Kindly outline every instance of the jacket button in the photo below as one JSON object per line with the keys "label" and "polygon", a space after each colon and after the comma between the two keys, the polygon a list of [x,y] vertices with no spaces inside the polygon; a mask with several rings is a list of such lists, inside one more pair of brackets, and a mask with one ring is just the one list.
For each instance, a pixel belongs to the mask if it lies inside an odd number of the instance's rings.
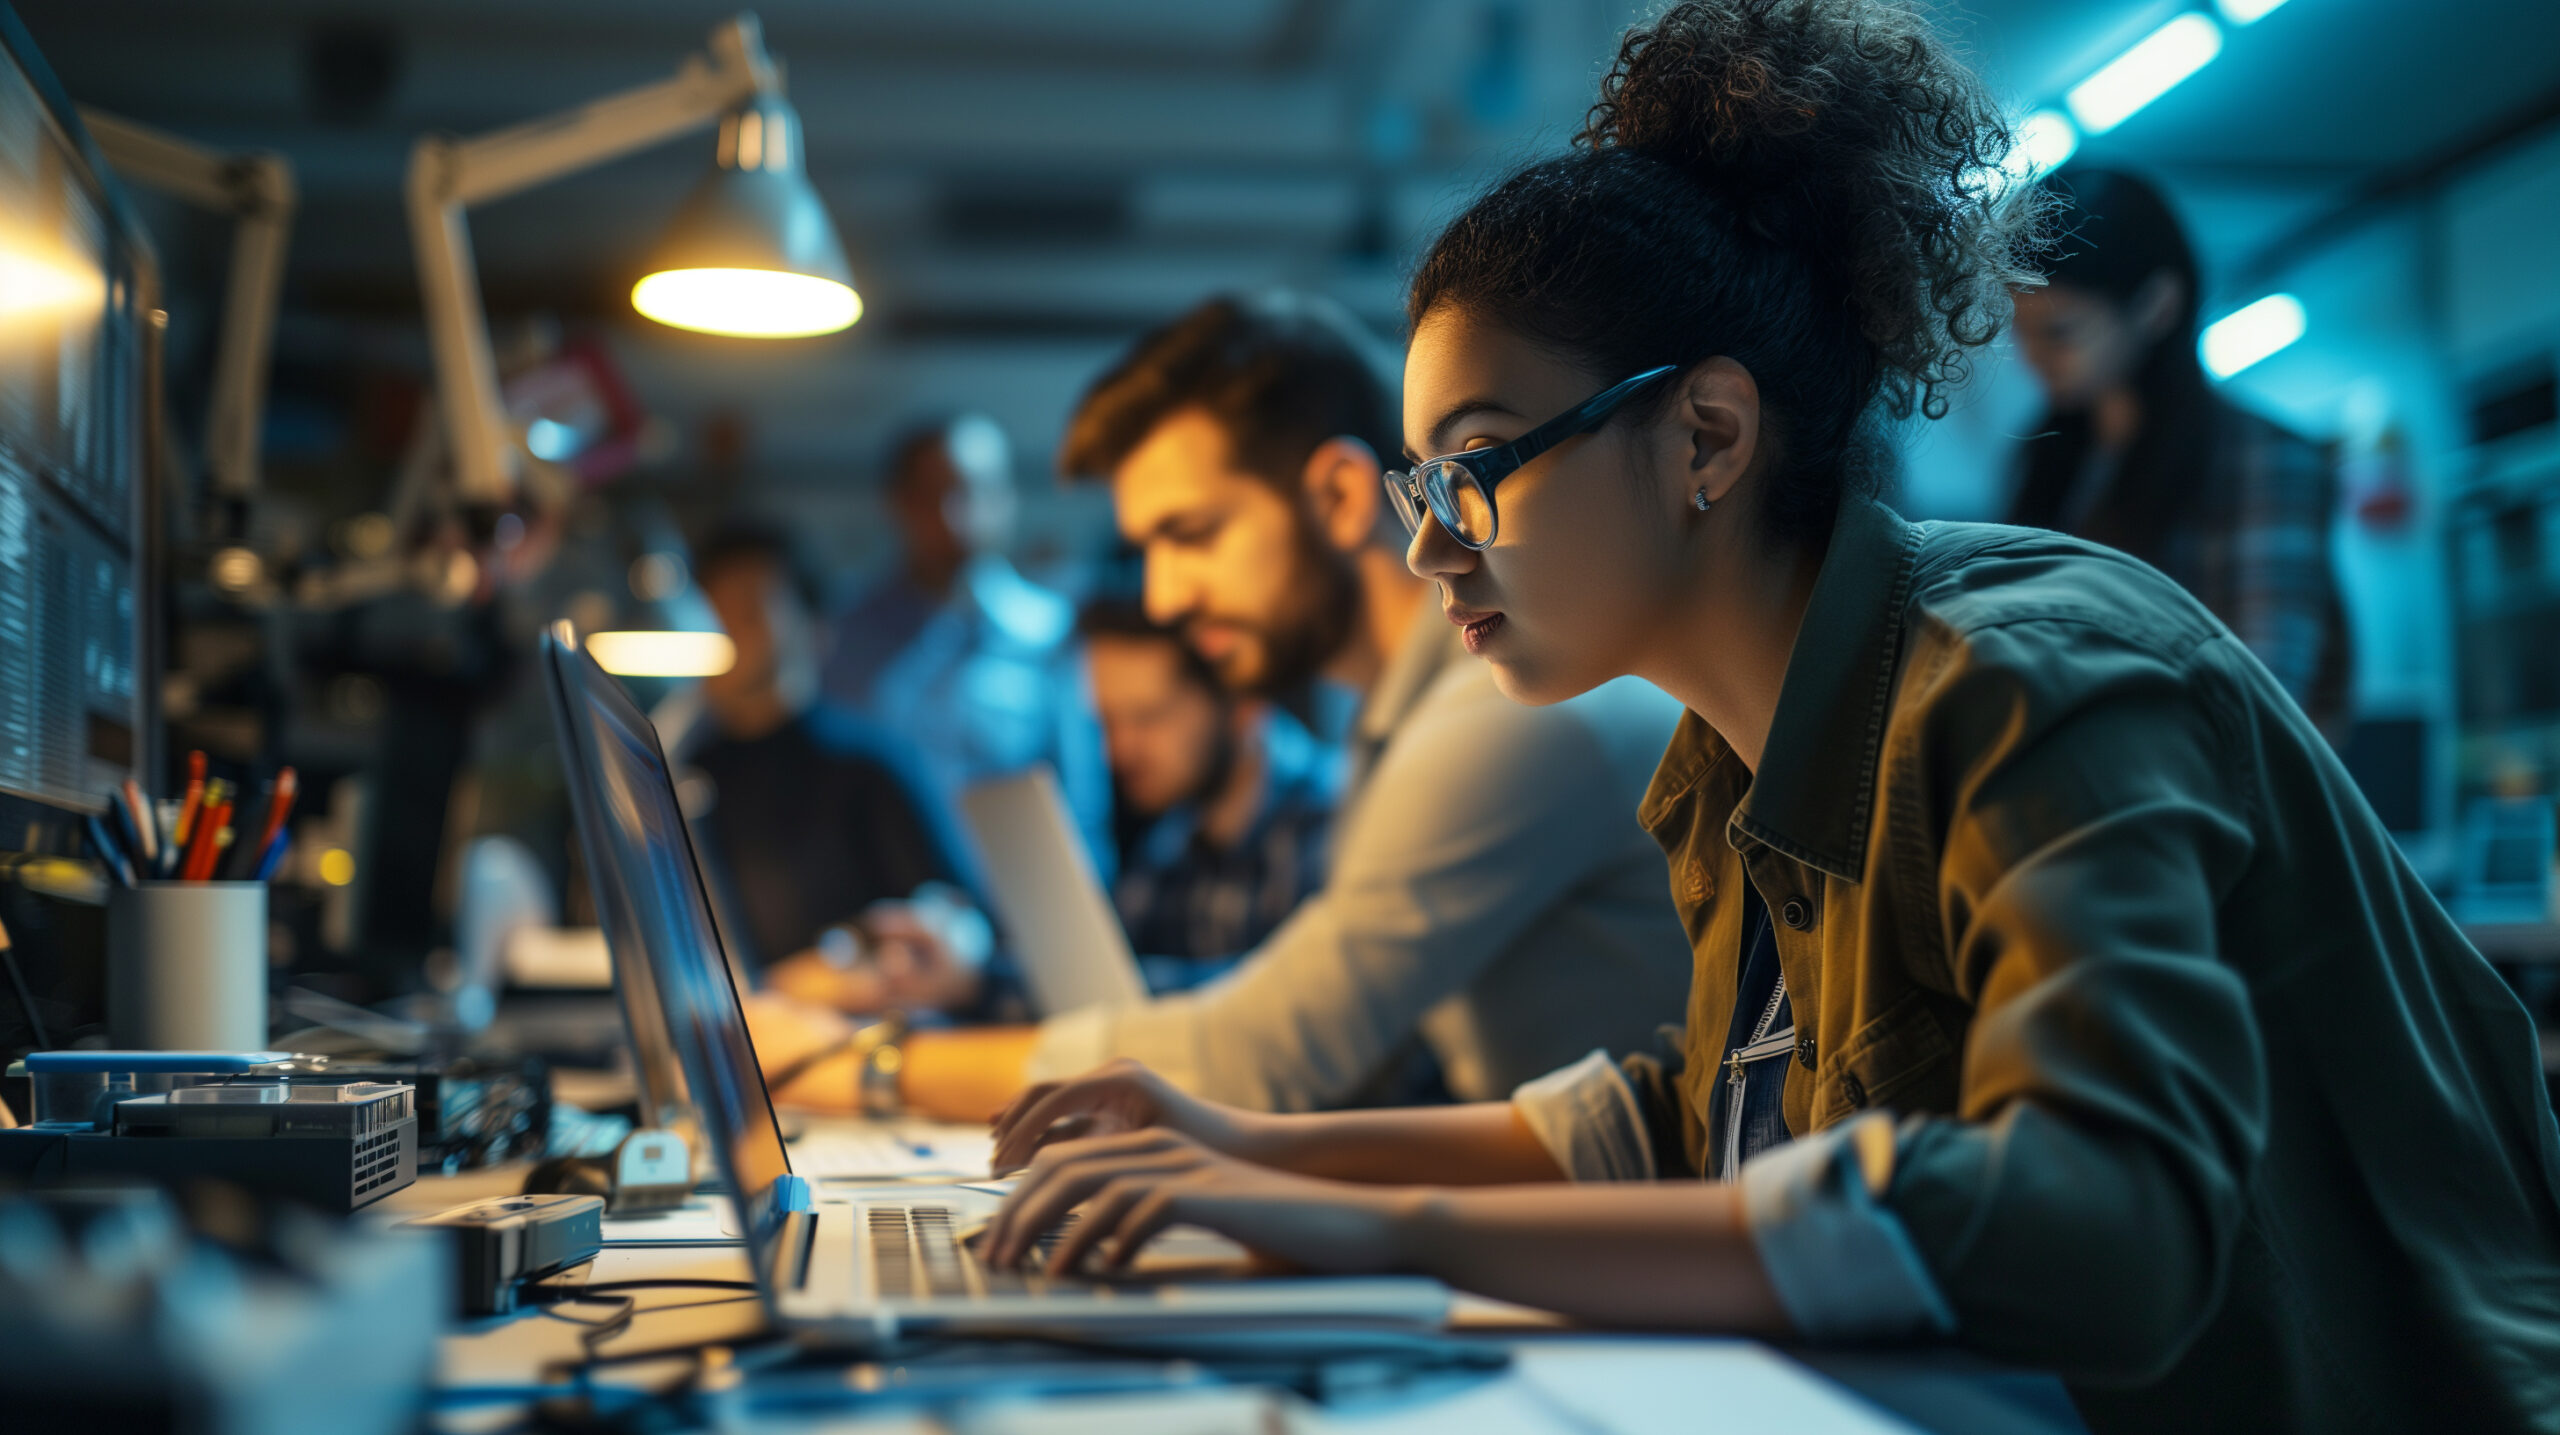
{"label": "jacket button", "polygon": [[1687,863],[1683,876],[1687,899],[1693,904],[1703,904],[1713,893],[1713,883],[1702,862],[1694,858]]}
{"label": "jacket button", "polygon": [[1844,1072],[1841,1080],[1840,1089],[1843,1100],[1852,1109],[1863,1109],[1867,1103],[1867,1094],[1860,1078],[1853,1072]]}
{"label": "jacket button", "polygon": [[1808,1035],[1799,1039],[1794,1054],[1798,1064],[1808,1071],[1814,1070],[1817,1065],[1817,1051],[1815,1039]]}
{"label": "jacket button", "polygon": [[1791,897],[1782,904],[1780,915],[1785,925],[1792,929],[1801,931],[1809,927],[1813,921],[1810,906],[1800,897]]}

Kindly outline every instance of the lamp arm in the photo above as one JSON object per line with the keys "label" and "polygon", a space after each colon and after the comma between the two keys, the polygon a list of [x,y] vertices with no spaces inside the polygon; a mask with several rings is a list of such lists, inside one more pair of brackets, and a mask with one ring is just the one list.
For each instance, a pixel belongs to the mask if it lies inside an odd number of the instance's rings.
{"label": "lamp arm", "polygon": [[207,424],[207,461],[215,491],[228,497],[247,497],[259,486],[261,425],[292,217],[298,201],[291,163],[272,152],[233,153],[215,150],[92,108],[81,110],[82,121],[118,175],[202,208],[237,216]]}
{"label": "lamp arm", "polygon": [[781,78],[762,45],[760,26],[752,14],[740,14],[713,30],[707,57],[690,56],[674,77],[549,116],[466,139],[429,135],[414,146],[407,183],[407,200],[438,390],[461,495],[472,502],[502,503],[515,487],[518,442],[505,419],[466,220],[467,207],[530,188],[659,143],[709,122],[757,93],[779,91]]}

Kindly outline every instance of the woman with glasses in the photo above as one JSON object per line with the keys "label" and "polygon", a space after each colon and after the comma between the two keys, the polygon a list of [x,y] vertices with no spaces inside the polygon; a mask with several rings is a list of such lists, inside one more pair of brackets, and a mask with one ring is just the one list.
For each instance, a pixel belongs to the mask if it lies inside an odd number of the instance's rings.
{"label": "woman with glasses", "polygon": [[1695,950],[1685,1034],[1661,1052],[1592,1056],[1499,1102],[1434,1110],[1259,1116],[1192,1100],[1129,1065],[1027,1093],[998,1121],[1000,1166],[1029,1165],[983,1253],[1017,1262],[1070,1207],[1084,1210],[1053,1262],[1117,1264],[1170,1221],[1206,1224],[1287,1262],[1328,1271],[1412,1270],[1593,1322],[1725,1330],[1812,1341],[1940,1340],[2063,1375],[2096,1430],[2560,1429],[2560,1148],[2527,1014],[2417,882],[2301,710],[2213,615],[2155,571],[2109,550],[2039,530],[1906,523],[1878,500],[1887,419],[1936,410],[2023,283],[2033,217],[1992,183],[2008,139],[1986,94],[1899,0],[1691,0],[1629,34],[1574,152],[1514,174],[1442,233],[1414,280],[1403,427],[1413,465],[1387,482],[1414,532],[1408,556],[1510,697],[1547,704],[1632,672],[1689,709],[1642,804]]}

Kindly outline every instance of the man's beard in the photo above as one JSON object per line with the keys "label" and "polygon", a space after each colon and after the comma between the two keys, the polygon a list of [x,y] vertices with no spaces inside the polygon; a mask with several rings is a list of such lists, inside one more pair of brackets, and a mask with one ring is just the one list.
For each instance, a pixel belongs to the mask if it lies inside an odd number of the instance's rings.
{"label": "man's beard", "polygon": [[1281,699],[1295,696],[1308,686],[1345,647],[1360,613],[1362,595],[1356,557],[1339,551],[1326,543],[1311,521],[1300,514],[1293,525],[1292,577],[1287,589],[1293,601],[1266,623],[1240,624],[1227,619],[1226,626],[1246,628],[1258,638],[1262,656],[1261,671],[1240,679],[1221,666],[1220,679],[1241,696]]}

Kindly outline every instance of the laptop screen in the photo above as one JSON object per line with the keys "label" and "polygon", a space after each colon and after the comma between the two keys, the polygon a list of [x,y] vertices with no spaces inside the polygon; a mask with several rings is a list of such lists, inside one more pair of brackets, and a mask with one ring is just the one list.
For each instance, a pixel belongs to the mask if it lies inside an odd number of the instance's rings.
{"label": "laptop screen", "polygon": [[655,994],[707,1139],[737,1203],[740,1224],[760,1271],[781,1213],[775,1198],[777,1180],[789,1172],[784,1147],[687,830],[654,728],[621,687],[570,642],[553,633],[545,644],[562,676],[570,781],[601,910],[622,909],[607,933],[618,966],[638,957],[654,977]]}

